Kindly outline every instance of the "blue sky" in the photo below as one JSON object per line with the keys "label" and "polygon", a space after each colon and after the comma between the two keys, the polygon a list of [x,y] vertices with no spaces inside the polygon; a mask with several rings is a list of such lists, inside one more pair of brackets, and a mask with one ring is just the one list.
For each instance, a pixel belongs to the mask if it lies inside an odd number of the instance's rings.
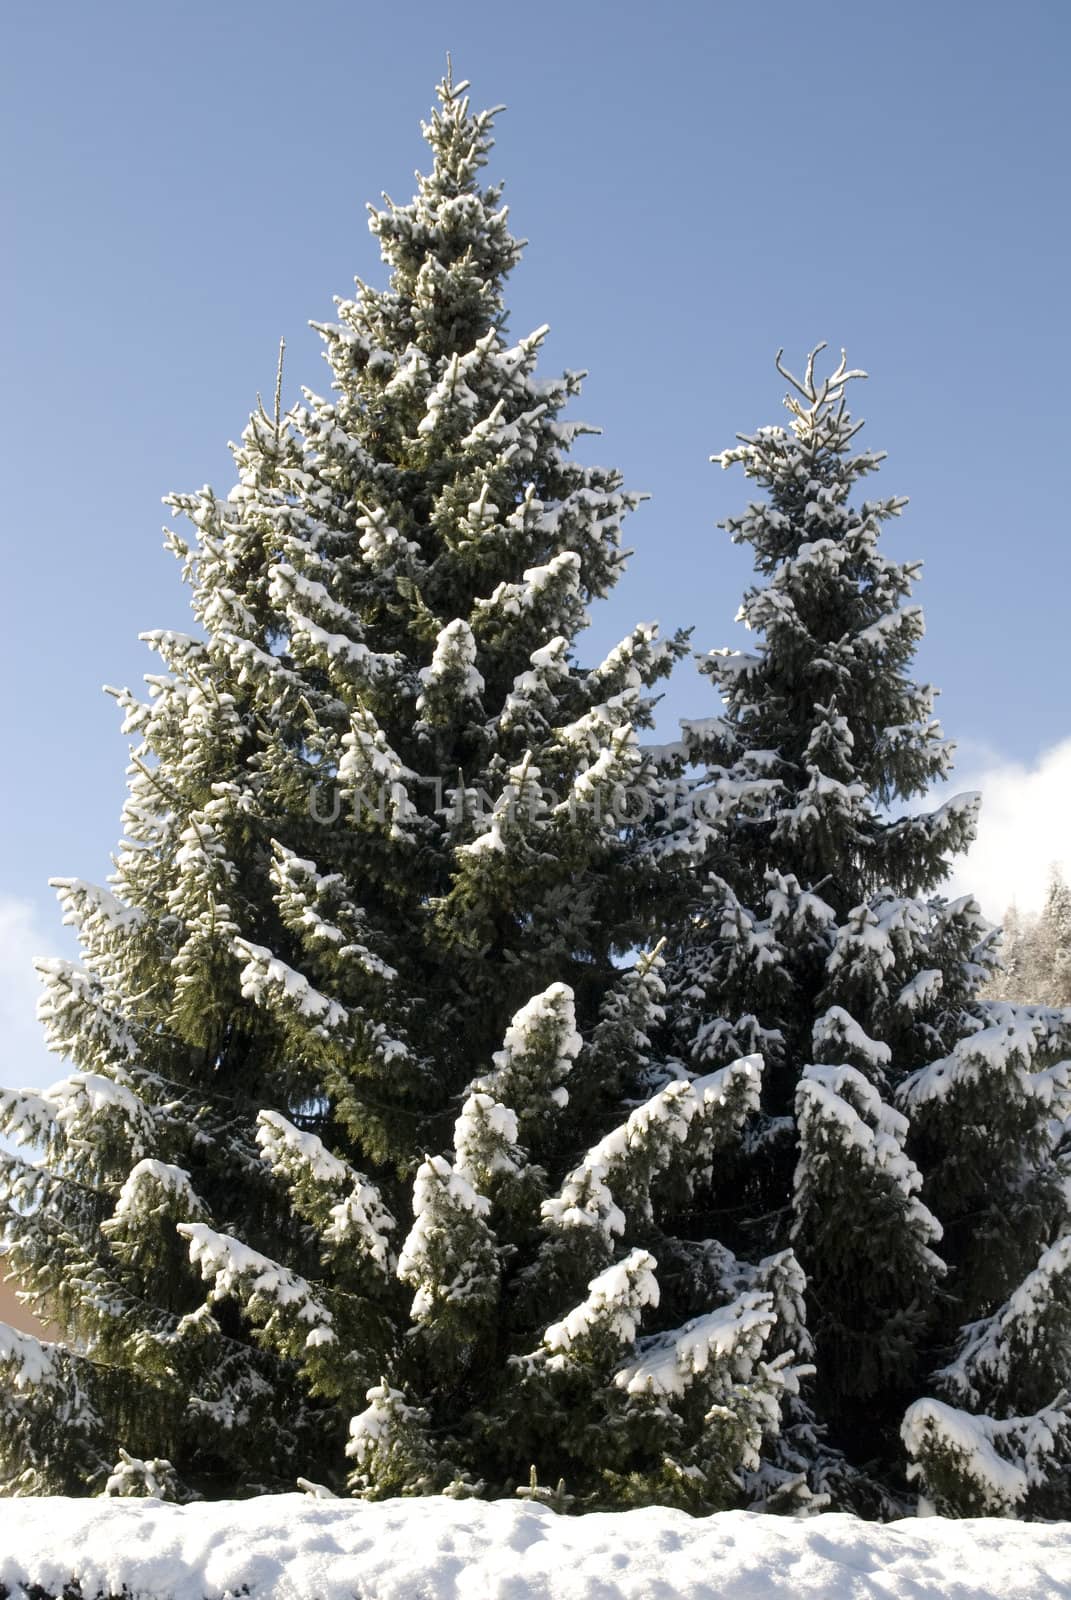
{"label": "blue sky", "polygon": [[[1008,819],[976,863],[998,914],[1016,849],[1030,850],[1034,877],[1062,847],[1064,779],[1071,780],[1066,451],[1069,351],[1066,67],[1071,56],[1071,9],[1053,3],[709,4],[363,5],[44,3],[4,10],[3,205],[13,243],[4,253],[4,710],[7,765],[0,836],[0,968],[24,970],[27,948],[64,948],[45,882],[51,873],[103,878],[116,837],[126,750],[102,682],[135,684],[152,663],[136,633],[186,623],[186,596],[159,539],[166,490],[231,482],[226,444],[272,379],[279,335],[288,339],[287,396],[327,380],[307,319],[331,316],[331,296],[381,272],[363,205],[384,190],[406,198],[426,153],[418,132],[448,48],[482,104],[506,102],[492,172],[505,180],[515,231],[532,240],[511,294],[513,332],[550,322],[549,362],[591,369],[579,414],[605,428],[597,452],[654,497],[632,520],[633,570],[593,623],[592,656],[641,617],[697,625],[696,645],[728,644],[748,562],[713,525],[743,501],[744,481],[707,463],[740,430],[779,420],[783,385],[771,362],[781,344],[791,364],[823,337],[872,374],[857,396],[870,446],[889,450],[881,487],[912,497],[890,549],[926,562],[919,594],[930,624],[919,671],[944,690],[939,708],[969,784],[990,779]],[[684,669],[666,701],[666,719],[711,711],[708,689]]]}

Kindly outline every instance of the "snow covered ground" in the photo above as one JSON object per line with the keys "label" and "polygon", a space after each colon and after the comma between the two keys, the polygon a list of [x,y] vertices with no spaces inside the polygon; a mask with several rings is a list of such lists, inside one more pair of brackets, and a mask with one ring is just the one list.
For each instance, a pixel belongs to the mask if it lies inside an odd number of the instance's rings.
{"label": "snow covered ground", "polygon": [[1071,1524],[1031,1525],[1004,1520],[913,1520],[880,1526],[833,1514],[800,1521],[736,1512],[701,1519],[657,1509],[569,1518],[533,1504],[462,1502],[439,1498],[370,1504],[292,1495],[174,1507],[154,1501],[27,1499],[0,1501],[0,1583],[15,1600],[34,1582],[53,1595],[75,1574],[85,1595],[129,1593],[133,1600],[268,1600],[623,1600],[998,1600],[1048,1600],[1071,1595]]}

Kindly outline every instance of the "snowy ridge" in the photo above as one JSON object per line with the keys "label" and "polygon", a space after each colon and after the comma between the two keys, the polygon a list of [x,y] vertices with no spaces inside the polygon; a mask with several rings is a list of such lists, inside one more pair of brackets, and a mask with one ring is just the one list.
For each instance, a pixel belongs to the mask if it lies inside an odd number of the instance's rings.
{"label": "snowy ridge", "polygon": [[735,1511],[694,1519],[681,1512],[657,1509],[569,1518],[535,1504],[399,1498],[376,1505],[294,1495],[176,1506],[149,1500],[22,1499],[0,1502],[0,1582],[13,1600],[24,1600],[31,1583],[55,1594],[77,1573],[84,1595],[127,1593],[134,1600],[311,1600],[407,1600],[433,1595],[442,1600],[683,1600],[909,1600],[941,1595],[953,1600],[1067,1600],[1071,1595],[1071,1526],[1029,1525],[1001,1520],[932,1518],[877,1525],[827,1513],[803,1521]]}

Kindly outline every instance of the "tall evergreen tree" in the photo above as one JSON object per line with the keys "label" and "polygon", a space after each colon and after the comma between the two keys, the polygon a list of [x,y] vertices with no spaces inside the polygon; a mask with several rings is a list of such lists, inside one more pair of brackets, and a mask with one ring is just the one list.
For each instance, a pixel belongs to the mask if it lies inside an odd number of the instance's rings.
{"label": "tall evergreen tree", "polygon": [[[880,531],[907,503],[898,497],[854,501],[856,486],[875,473],[883,457],[854,445],[860,426],[846,410],[847,385],[862,376],[842,361],[827,379],[817,376],[814,351],[800,380],[788,373],[790,426],[763,428],[714,460],[742,467],[765,495],[724,524],[735,541],[750,544],[762,582],[746,592],[740,617],[757,641],[752,651],[714,650],[703,666],[724,700],[722,716],[685,725],[681,742],[661,752],[669,799],[660,824],[662,848],[694,858],[702,890],[669,962],[669,1006],[674,1034],[691,1069],[709,1072],[747,1050],[765,1058],[761,1116],[713,1210],[696,1217],[698,1233],[720,1238],[730,1277],[746,1261],[790,1244],[806,1276],[805,1304],[816,1372],[805,1403],[796,1403],[770,1463],[799,1467],[811,1489],[863,1510],[889,1511],[904,1500],[907,1466],[946,1510],[1070,1505],[1068,1485],[1069,1439],[1061,1389],[1071,1373],[1067,1179],[1067,1063],[1071,1014],[987,1007],[977,993],[996,963],[995,938],[970,898],[949,902],[937,893],[951,858],[971,840],[977,796],[959,796],[931,812],[892,810],[947,775],[952,753],[932,715],[933,692],[907,675],[924,623],[910,596],[918,568],[881,553]],[[975,1379],[981,1339],[988,1352],[985,1385]]]}
{"label": "tall evergreen tree", "polygon": [[535,376],[544,330],[507,342],[502,284],[519,255],[497,187],[480,187],[493,124],[448,76],[425,132],[434,160],[412,203],[371,211],[391,282],[339,303],[337,323],[322,326],[332,393],[254,415],[235,450],[236,486],[173,497],[196,537],[167,536],[190,584],[198,632],[147,635],[165,663],[145,702],[118,692],[133,751],[123,840],[109,890],[66,879],[56,885],[85,959],[41,963],[50,1043],[75,1069],[45,1093],[6,1092],[3,1126],[44,1154],[1,1160],[9,1260],[32,1305],[68,1334],[48,1345],[0,1328],[0,1460],[5,1490],[233,1495],[307,1483],[357,1494],[523,1492],[581,1506],[659,1499],[704,1508],[731,1502],[797,1382],[791,1333],[799,1314],[799,1273],[788,1249],[739,1274],[731,1292],[707,1298],[661,1220],[737,1139],[757,1100],[762,1064],[750,1054],[699,1077],[655,1059],[650,1040],[663,1015],[658,919],[672,904],[675,874],[615,812],[614,795],[655,784],[635,733],[650,721],[651,690],[684,646],[642,625],[591,670],[573,657],[587,608],[620,574],[619,522],[637,501],[613,472],[576,463],[569,448],[586,427],[563,417],[582,375]]}

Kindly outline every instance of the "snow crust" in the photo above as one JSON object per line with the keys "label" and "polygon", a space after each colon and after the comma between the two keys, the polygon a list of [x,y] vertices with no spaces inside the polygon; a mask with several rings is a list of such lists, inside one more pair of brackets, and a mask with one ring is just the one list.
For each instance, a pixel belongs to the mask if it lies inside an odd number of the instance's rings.
{"label": "snow crust", "polygon": [[832,1513],[799,1520],[732,1511],[697,1520],[664,1508],[569,1518],[532,1503],[397,1499],[377,1504],[292,1495],[175,1507],[152,1499],[95,1501],[35,1498],[0,1501],[0,1582],[19,1600],[33,1582],[56,1594],[75,1572],[86,1595],[128,1593],[132,1600],[269,1600],[406,1600],[433,1595],[439,1600],[733,1600],[917,1600],[924,1595],[956,1600],[1065,1600],[1071,1596],[1071,1524],[1029,1525],[1001,1519],[922,1519],[879,1525]]}

